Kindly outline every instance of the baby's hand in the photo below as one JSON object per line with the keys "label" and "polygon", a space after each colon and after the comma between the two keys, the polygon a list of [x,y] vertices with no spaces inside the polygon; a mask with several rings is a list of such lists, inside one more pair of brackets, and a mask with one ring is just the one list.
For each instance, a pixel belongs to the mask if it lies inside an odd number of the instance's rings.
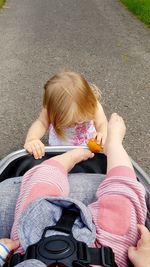
{"label": "baby's hand", "polygon": [[4,262],[8,256],[11,251],[17,249],[19,246],[19,242],[18,240],[14,240],[16,241],[6,238],[2,239],[0,239],[0,265],[1,267],[4,263]]}
{"label": "baby's hand", "polygon": [[24,148],[32,155],[33,155],[35,159],[41,159],[43,155],[44,157],[45,153],[45,148],[43,143],[38,139],[34,140],[32,140],[25,143]]}
{"label": "baby's hand", "polygon": [[138,228],[140,232],[141,236],[141,237],[137,244],[137,247],[132,247],[134,246],[129,247],[128,253],[128,257],[135,267],[149,267],[150,265],[150,233],[148,229],[143,225],[138,225]]}
{"label": "baby's hand", "polygon": [[102,146],[103,147],[105,143],[107,135],[107,133],[100,131],[102,132],[95,132],[93,135],[93,139],[95,139],[97,144],[101,144]]}

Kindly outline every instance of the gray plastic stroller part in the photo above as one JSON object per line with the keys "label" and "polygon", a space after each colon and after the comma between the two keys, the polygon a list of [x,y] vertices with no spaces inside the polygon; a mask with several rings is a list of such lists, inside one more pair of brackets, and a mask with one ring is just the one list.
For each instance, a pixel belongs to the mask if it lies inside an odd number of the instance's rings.
{"label": "gray plastic stroller part", "polygon": [[146,185],[148,186],[148,189],[150,189],[150,177],[137,163],[132,159],[131,159],[133,166],[135,170],[136,174],[138,178],[142,183],[142,180],[145,184]]}

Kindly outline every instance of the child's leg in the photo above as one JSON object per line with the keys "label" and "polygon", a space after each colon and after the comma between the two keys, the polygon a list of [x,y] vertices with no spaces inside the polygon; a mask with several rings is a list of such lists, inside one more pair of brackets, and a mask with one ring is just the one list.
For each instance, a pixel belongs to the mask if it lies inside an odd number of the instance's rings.
{"label": "child's leg", "polygon": [[[89,150],[81,148],[77,148],[72,150],[71,150],[61,155],[53,157],[52,159],[60,163],[64,168],[66,172],[69,172],[76,164],[80,162],[89,159],[87,158],[91,158],[95,155],[89,151]],[[51,159],[47,160],[46,159],[45,163],[49,164],[50,161],[51,163]]]}
{"label": "child's leg", "polygon": [[113,113],[109,121],[108,126],[108,134],[105,146],[105,152],[107,156],[107,173],[113,168],[117,166],[125,166],[130,168],[133,169],[130,159],[127,153],[123,147],[122,144],[123,139],[125,134],[126,128],[123,120],[120,116],[115,113]]}
{"label": "child's leg", "polygon": [[69,190],[69,185],[67,175],[67,173],[64,168],[59,162],[51,160],[52,161],[47,164],[43,163],[35,167],[30,170],[23,176],[20,191],[19,197],[17,202],[15,212],[14,223],[12,228],[11,237],[13,239],[18,239],[18,230],[17,232],[19,222],[22,214],[24,210],[28,207],[28,205],[39,198],[43,197],[58,196],[68,196]]}
{"label": "child's leg", "polygon": [[12,235],[12,239],[17,239],[17,225],[21,216],[22,212],[26,209],[29,204],[39,198],[45,196],[68,196],[69,190],[69,186],[67,176],[67,172],[77,163],[88,158],[94,156],[90,151],[83,149],[74,149],[63,154],[52,158],[33,168],[26,173],[23,178],[19,197],[17,203],[15,213],[15,221],[13,226]]}
{"label": "child's leg", "polygon": [[89,150],[82,149],[75,149],[67,152],[63,154],[52,158],[33,168],[26,173],[23,178],[21,188],[20,195],[17,203],[17,207],[22,206],[21,210],[27,207],[28,204],[38,198],[44,196],[67,196],[69,192],[69,186],[67,176],[68,171],[77,163],[88,158],[94,156]]}
{"label": "child's leg", "polygon": [[143,187],[136,179],[130,159],[122,145],[122,141],[125,134],[125,126],[123,120],[117,114],[113,114],[108,124],[108,134],[105,147],[105,152],[107,155],[108,164],[106,177],[97,190],[97,201],[89,205],[90,210],[91,210],[97,233],[97,241],[96,245],[99,244],[112,247],[115,254],[116,261],[119,266],[126,266],[127,256],[127,250],[130,245],[135,243],[137,239],[137,223],[144,223],[146,215],[145,194]]}

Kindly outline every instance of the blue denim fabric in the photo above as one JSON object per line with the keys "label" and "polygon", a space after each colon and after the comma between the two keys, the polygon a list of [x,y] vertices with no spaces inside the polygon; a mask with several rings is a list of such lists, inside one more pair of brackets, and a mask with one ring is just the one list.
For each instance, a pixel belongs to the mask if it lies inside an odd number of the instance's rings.
{"label": "blue denim fabric", "polygon": [[14,215],[16,203],[19,193],[21,182],[21,177],[16,177],[18,178],[14,178],[8,179],[0,183],[0,238],[7,237],[9,238],[14,218]]}

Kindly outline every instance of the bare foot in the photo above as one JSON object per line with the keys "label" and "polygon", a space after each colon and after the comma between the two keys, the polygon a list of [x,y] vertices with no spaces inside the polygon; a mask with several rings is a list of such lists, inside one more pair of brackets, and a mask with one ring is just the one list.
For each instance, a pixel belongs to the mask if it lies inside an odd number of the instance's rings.
{"label": "bare foot", "polygon": [[71,160],[70,169],[71,169],[78,163],[82,161],[84,161],[88,159],[93,157],[94,155],[94,153],[93,153],[87,149],[79,148],[66,152],[68,153],[68,157],[69,155]]}
{"label": "bare foot", "polygon": [[109,145],[114,144],[121,144],[125,135],[126,129],[125,124],[122,118],[117,113],[113,113],[108,123],[108,132],[106,142],[104,147],[104,151],[107,155],[107,149]]}
{"label": "bare foot", "polygon": [[86,159],[91,158],[94,156],[94,152],[93,154],[90,150],[81,148],[78,148],[74,149],[68,152],[68,153],[72,154],[72,157],[76,160],[76,164],[77,163],[81,161],[88,160]]}
{"label": "bare foot", "polygon": [[76,164],[80,162],[89,159],[87,158],[91,158],[95,155],[92,152],[87,149],[80,148],[76,148],[76,149],[71,150],[61,155],[54,157],[53,159],[58,161],[59,162],[63,165],[67,172],[71,170]]}

